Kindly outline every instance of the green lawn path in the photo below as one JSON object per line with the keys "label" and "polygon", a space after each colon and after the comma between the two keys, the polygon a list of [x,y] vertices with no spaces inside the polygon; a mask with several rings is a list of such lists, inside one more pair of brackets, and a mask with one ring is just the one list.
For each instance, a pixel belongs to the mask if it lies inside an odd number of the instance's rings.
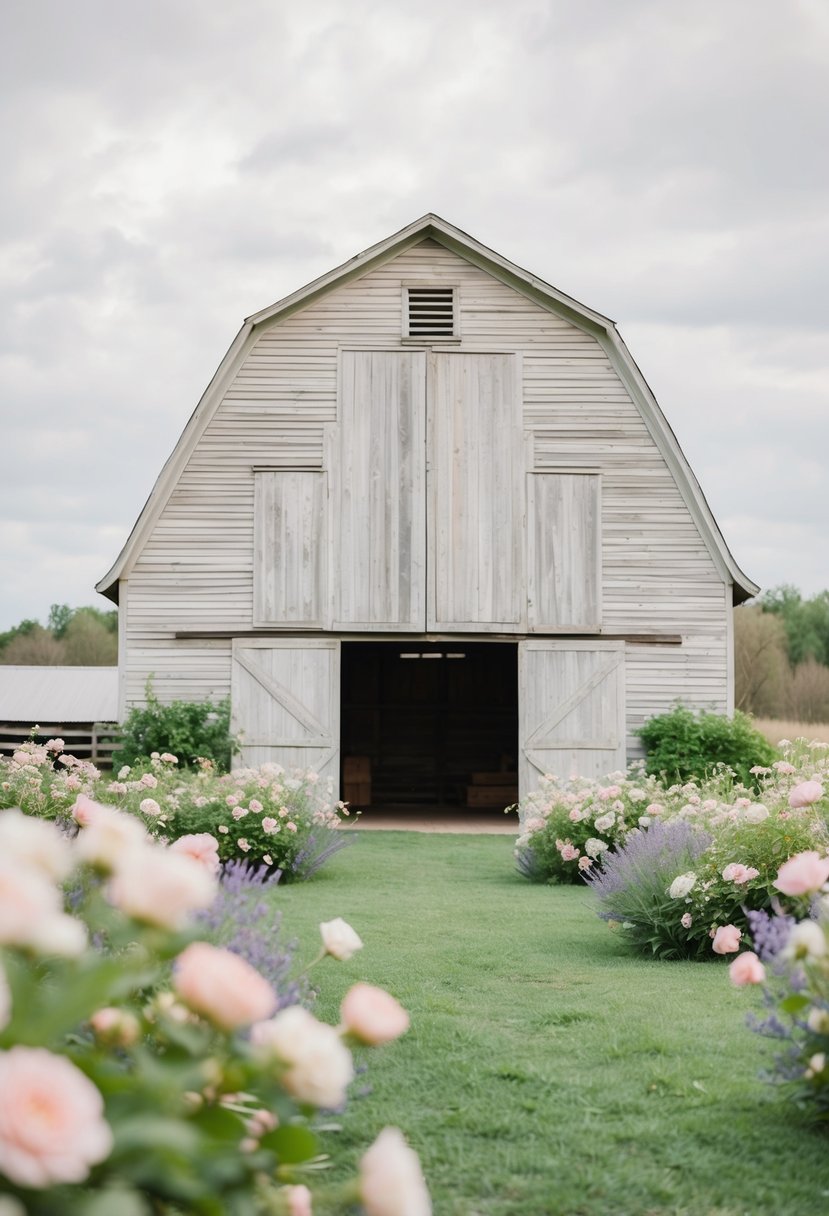
{"label": "green lawn path", "polygon": [[530,885],[512,872],[511,837],[365,832],[312,881],[276,889],[287,936],[297,936],[305,959],[318,950],[318,922],[342,915],[362,937],[366,948],[345,964],[326,960],[313,974],[321,989],[317,1015],[335,1022],[340,996],[358,978],[387,988],[409,1009],[413,1029],[396,1044],[364,1053],[367,1072],[352,1088],[371,1087],[367,1095],[349,1102],[336,1155],[353,1163],[385,1124],[399,1125],[420,1155],[438,1216],[812,1216],[829,1211],[829,1141],[756,1076],[772,1046],[745,1028],[745,1013],[759,1004],[757,992],[732,988],[724,964],[659,963],[635,959],[595,915],[588,890]]}

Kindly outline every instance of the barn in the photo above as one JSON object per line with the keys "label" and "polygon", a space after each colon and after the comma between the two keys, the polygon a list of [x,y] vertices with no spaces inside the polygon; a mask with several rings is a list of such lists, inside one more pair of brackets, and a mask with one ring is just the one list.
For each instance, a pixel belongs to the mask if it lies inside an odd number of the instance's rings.
{"label": "barn", "polygon": [[727,713],[733,709],[733,607],[759,590],[736,566],[681,448],[613,323],[431,213],[244,322],[166,464],[120,556],[97,588],[120,608],[120,713],[141,702],[149,675],[161,700],[230,698],[244,763],[280,762],[363,784],[361,801],[389,806],[502,804],[531,790],[541,772],[602,776],[639,754],[636,727],[677,700]]}

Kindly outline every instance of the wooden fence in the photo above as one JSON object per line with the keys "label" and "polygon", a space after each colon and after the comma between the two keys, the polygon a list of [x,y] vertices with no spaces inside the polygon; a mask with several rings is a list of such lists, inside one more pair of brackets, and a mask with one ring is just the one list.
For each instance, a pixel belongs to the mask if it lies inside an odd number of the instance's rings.
{"label": "wooden fence", "polygon": [[[112,754],[120,745],[121,729],[116,723],[74,723],[71,727],[39,724],[35,740],[41,744],[52,738],[62,738],[65,744],[65,751],[81,759],[89,760],[97,767],[111,768]],[[24,741],[32,737],[31,728],[24,724],[6,723],[0,725],[0,755],[10,756]]]}

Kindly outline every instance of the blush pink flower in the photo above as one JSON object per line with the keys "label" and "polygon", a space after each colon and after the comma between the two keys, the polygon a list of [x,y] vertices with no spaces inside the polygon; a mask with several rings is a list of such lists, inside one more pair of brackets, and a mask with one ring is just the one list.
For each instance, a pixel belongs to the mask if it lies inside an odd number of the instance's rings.
{"label": "blush pink flower", "polygon": [[234,806],[231,813],[234,820],[238,821],[247,816],[249,812],[246,808],[239,806]]}
{"label": "blush pink flower", "polygon": [[724,868],[722,872],[722,876],[725,881],[730,881],[736,884],[743,884],[758,876],[759,871],[752,867],[747,867],[740,863],[731,863]]}
{"label": "blush pink flower", "polygon": [[209,833],[196,833],[181,836],[169,846],[171,852],[180,853],[191,858],[203,866],[209,873],[214,874],[218,872],[220,864],[218,850],[219,846],[216,838]]}
{"label": "blush pink flower", "polygon": [[312,1195],[307,1186],[301,1184],[283,1187],[280,1192],[287,1202],[287,1216],[313,1216],[312,1203]]}
{"label": "blush pink flower", "polygon": [[275,1011],[278,1001],[273,988],[252,966],[239,956],[225,949],[202,942],[193,942],[177,957],[173,973],[173,986],[178,996],[189,1008],[225,1030],[231,1030],[266,1019]]}
{"label": "blush pink flower", "polygon": [[140,802],[139,809],[143,814],[155,817],[161,814],[161,808],[158,802],[151,798],[145,798]]}
{"label": "blush pink flower", "polygon": [[381,1045],[397,1039],[409,1029],[410,1024],[409,1015],[396,999],[383,989],[360,981],[350,988],[343,999],[340,1009],[341,1021],[344,1030],[367,1045]]}
{"label": "blush pink flower", "polygon": [[683,928],[687,929],[691,927],[693,923],[693,919],[692,915],[688,912],[683,914],[680,922]]}
{"label": "blush pink flower", "polygon": [[42,1188],[62,1183],[78,1183],[86,1179],[92,1166],[104,1160],[113,1148],[112,1132],[103,1117],[104,1106],[101,1094],[89,1079],[67,1059],[43,1049],[16,1046],[5,1052],[0,1052],[0,1092],[4,1096],[0,1108],[0,1173],[20,1187]]}
{"label": "blush pink flower", "polygon": [[367,1216],[431,1216],[432,1206],[417,1154],[407,1144],[399,1128],[385,1127],[361,1159],[359,1167],[359,1195]]}
{"label": "blush pink flower", "polygon": [[571,843],[568,842],[563,844],[560,850],[560,854],[563,861],[571,861],[579,857],[580,850],[574,847]]}
{"label": "blush pink flower", "polygon": [[155,789],[158,785],[158,780],[152,773],[144,773],[140,779],[139,784],[149,789]]}
{"label": "blush pink flower", "polygon": [[135,851],[118,871],[107,887],[107,898],[125,914],[139,921],[165,928],[177,929],[183,926],[191,913],[209,907],[216,897],[217,885],[215,877],[207,872],[203,864],[168,848],[144,847]]}
{"label": "blush pink flower", "polygon": [[273,834],[279,827],[278,821],[272,817],[263,817],[261,824],[263,831],[267,834]]}
{"label": "blush pink flower", "polygon": [[729,966],[729,975],[732,983],[738,986],[743,986],[761,983],[765,980],[765,968],[754,952],[748,951],[740,954]]}
{"label": "blush pink flower", "polygon": [[802,808],[812,804],[824,796],[824,788],[819,782],[812,780],[797,784],[791,791],[789,797],[789,805],[793,808]]}
{"label": "blush pink flower", "polygon": [[718,927],[714,935],[712,945],[713,951],[719,955],[738,952],[742,933],[736,926],[730,924]]}
{"label": "blush pink flower", "polygon": [[805,851],[792,857],[780,867],[778,874],[772,885],[786,895],[797,896],[817,891],[829,880],[829,858],[823,858],[815,851]]}

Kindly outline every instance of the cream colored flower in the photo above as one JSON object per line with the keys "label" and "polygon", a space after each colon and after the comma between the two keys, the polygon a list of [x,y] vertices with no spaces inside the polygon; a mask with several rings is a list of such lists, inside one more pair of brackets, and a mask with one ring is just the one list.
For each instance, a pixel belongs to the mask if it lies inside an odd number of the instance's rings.
{"label": "cream colored flower", "polygon": [[322,922],[319,927],[325,951],[338,961],[347,961],[358,951],[363,948],[363,943],[356,931],[342,918],[336,918],[328,922]]}
{"label": "cream colored flower", "polygon": [[320,1022],[301,1006],[292,1006],[281,1011],[272,1020],[255,1023],[251,1029],[251,1044],[261,1059],[278,1061],[284,1068],[280,1078],[285,1088],[300,1101],[317,1107],[330,1109],[340,1107],[345,1101],[347,1087],[354,1075],[352,1058],[335,1028]]}
{"label": "cream colored flower", "polygon": [[398,1128],[386,1127],[379,1135],[360,1161],[359,1174],[359,1194],[367,1216],[431,1216],[432,1206],[417,1154],[407,1144]]}

